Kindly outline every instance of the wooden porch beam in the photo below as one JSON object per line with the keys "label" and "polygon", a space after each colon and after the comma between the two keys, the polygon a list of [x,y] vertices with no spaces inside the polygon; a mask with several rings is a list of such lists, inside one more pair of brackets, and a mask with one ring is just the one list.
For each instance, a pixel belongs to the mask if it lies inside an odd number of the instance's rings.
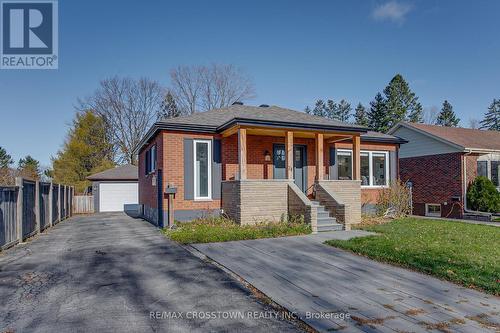
{"label": "wooden porch beam", "polygon": [[246,180],[247,178],[247,130],[242,128],[239,128],[237,134],[238,132],[238,147],[239,169],[239,179],[242,180]]}
{"label": "wooden porch beam", "polygon": [[324,164],[324,158],[323,160],[324,152],[323,146],[324,144],[324,138],[322,133],[316,133],[315,137],[316,139],[316,179],[319,180],[323,180]]}
{"label": "wooden porch beam", "polygon": [[222,137],[227,137],[237,133],[237,132],[239,128],[239,126],[234,126],[226,130],[221,133],[222,135]]}
{"label": "wooden porch beam", "polygon": [[353,162],[353,180],[361,180],[360,159],[360,137],[358,134],[357,136],[353,136],[353,149],[352,147],[353,154],[352,158]]}
{"label": "wooden porch beam", "polygon": [[285,136],[285,140],[286,162],[286,173],[287,179],[291,180],[294,179],[293,169],[293,150],[294,152],[293,145],[293,132],[291,131],[286,131]]}

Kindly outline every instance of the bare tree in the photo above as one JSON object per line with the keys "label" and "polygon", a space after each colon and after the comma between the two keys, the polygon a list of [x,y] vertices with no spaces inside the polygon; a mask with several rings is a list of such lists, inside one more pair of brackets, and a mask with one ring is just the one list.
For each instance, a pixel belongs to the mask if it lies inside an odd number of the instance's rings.
{"label": "bare tree", "polygon": [[158,82],[145,78],[134,80],[130,78],[124,78],[114,77],[100,82],[100,86],[92,96],[80,102],[80,110],[93,109],[103,118],[110,131],[111,138],[111,142],[118,148],[116,153],[118,162],[132,163],[136,164],[136,158],[134,151],[143,137],[156,119],[164,94],[164,89],[160,86]]}
{"label": "bare tree", "polygon": [[436,124],[437,119],[439,112],[439,110],[437,106],[430,106],[432,107],[427,107],[424,109],[423,122],[426,124],[432,124],[432,125]]}
{"label": "bare tree", "polygon": [[479,129],[480,125],[480,123],[478,119],[474,118],[470,118],[469,121],[469,128],[474,129]]}
{"label": "bare tree", "polygon": [[177,104],[184,114],[191,114],[198,111],[206,111],[212,109],[226,107],[237,101],[242,101],[254,98],[255,94],[253,82],[242,70],[232,65],[226,65],[214,64],[207,66],[182,66],[175,68],[170,72],[172,88]]}

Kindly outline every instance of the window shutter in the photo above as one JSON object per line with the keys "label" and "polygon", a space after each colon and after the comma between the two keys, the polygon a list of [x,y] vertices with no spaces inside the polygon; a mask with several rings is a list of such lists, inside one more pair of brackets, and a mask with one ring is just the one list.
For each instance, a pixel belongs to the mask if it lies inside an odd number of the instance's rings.
{"label": "window shutter", "polygon": [[194,200],[194,167],[193,144],[193,139],[184,139],[184,200]]}
{"label": "window shutter", "polygon": [[145,154],[145,174],[148,175],[149,171],[150,155],[150,150],[147,150]]}
{"label": "window shutter", "polygon": [[332,147],[330,147],[329,154],[329,179],[332,180],[338,180],[338,165],[336,162],[336,149]]}
{"label": "window shutter", "polygon": [[213,142],[213,147],[212,160],[213,158],[212,167],[212,199],[221,199],[221,189],[222,175],[221,152],[221,140],[216,138]]}
{"label": "window shutter", "polygon": [[389,184],[394,181],[398,179],[398,173],[397,175],[398,169],[398,155],[396,151],[390,151],[389,154],[389,173],[390,175]]}

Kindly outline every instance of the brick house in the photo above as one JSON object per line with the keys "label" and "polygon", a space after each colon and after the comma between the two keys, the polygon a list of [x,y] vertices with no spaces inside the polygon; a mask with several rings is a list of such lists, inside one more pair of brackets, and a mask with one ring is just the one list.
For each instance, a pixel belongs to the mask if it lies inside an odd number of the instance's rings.
{"label": "brick house", "polygon": [[468,213],[465,200],[468,186],[478,175],[487,176],[500,189],[499,179],[500,159],[500,132],[461,128],[457,128],[402,122],[388,132],[410,142],[401,147],[400,154],[400,177],[402,181],[410,180],[413,184],[413,212],[417,215],[422,215],[443,217],[462,218]]}
{"label": "brick house", "polygon": [[224,213],[239,223],[249,224],[264,220],[279,220],[289,214],[302,214],[315,231],[349,228],[351,224],[360,222],[362,203],[373,204],[380,189],[388,186],[390,180],[397,177],[399,145],[405,142],[395,136],[367,131],[364,127],[327,119],[275,106],[247,106],[237,103],[229,107],[161,121],[154,124],[142,141],[137,151],[139,155],[139,203],[142,207],[144,218],[159,226],[168,225],[166,189],[176,191],[173,203],[175,220],[186,221],[205,214]]}

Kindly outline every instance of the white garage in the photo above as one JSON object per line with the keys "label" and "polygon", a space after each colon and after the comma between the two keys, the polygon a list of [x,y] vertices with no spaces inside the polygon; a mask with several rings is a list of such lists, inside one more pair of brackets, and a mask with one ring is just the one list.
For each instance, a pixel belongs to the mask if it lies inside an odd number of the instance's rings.
{"label": "white garage", "polygon": [[99,186],[99,212],[107,212],[124,211],[124,205],[133,204],[138,204],[138,182],[129,182],[131,183],[124,182],[120,183],[116,182],[110,183],[105,182],[101,182]]}
{"label": "white garage", "polygon": [[94,198],[94,208],[95,212],[120,212],[125,210],[126,204],[129,208],[134,205],[138,205],[138,168],[133,165],[125,165],[110,169],[90,176],[87,178],[93,182],[92,191]]}

